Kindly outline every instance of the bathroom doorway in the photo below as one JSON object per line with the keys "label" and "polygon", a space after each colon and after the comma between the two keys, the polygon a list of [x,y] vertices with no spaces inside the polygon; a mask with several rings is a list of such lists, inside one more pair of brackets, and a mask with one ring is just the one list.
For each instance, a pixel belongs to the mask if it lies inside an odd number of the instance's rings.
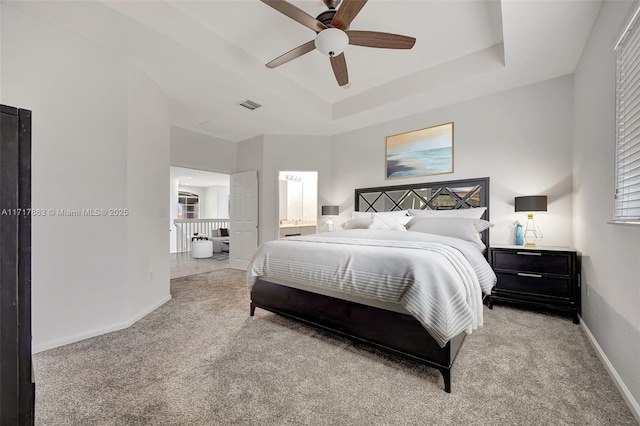
{"label": "bathroom doorway", "polygon": [[280,171],[278,178],[278,197],[279,201],[278,226],[279,233],[278,238],[282,238],[291,236],[306,235],[317,233],[318,198],[318,171]]}

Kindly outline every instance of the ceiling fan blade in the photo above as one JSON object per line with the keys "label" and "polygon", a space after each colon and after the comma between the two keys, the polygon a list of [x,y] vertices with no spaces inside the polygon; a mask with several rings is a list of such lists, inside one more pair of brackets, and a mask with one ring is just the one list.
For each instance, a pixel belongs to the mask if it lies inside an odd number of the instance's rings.
{"label": "ceiling fan blade", "polygon": [[260,0],[264,3],[277,10],[283,14],[316,32],[319,32],[327,28],[324,24],[294,5],[284,0]]}
{"label": "ceiling fan blade", "polygon": [[332,68],[337,81],[340,86],[346,86],[349,82],[347,67],[345,58],[344,53],[339,54],[341,55],[335,56],[330,58]]}
{"label": "ceiling fan blade", "polygon": [[311,41],[297,47],[273,60],[266,64],[266,68],[274,68],[288,62],[301,56],[315,49],[314,39]]}
{"label": "ceiling fan blade", "polygon": [[360,46],[377,48],[400,49],[410,49],[415,45],[416,38],[402,35],[371,31],[357,31],[347,30],[346,32],[349,37],[349,44]]}
{"label": "ceiling fan blade", "polygon": [[343,0],[341,5],[338,9],[335,15],[332,20],[331,25],[342,30],[346,30],[352,21],[364,6],[367,2],[367,0]]}

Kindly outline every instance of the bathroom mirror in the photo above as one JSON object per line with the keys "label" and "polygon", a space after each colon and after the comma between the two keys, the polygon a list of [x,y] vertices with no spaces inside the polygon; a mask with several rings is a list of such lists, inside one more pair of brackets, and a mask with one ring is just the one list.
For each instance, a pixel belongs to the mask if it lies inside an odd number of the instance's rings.
{"label": "bathroom mirror", "polygon": [[286,222],[311,222],[315,223],[317,218],[317,172],[305,172],[281,171],[279,174],[279,220]]}

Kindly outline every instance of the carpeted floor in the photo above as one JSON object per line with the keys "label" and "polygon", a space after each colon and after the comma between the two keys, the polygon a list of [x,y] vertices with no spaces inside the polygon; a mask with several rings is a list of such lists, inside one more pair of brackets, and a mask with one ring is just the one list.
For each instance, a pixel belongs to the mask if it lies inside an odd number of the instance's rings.
{"label": "carpeted floor", "polygon": [[485,326],[466,338],[453,370],[452,394],[445,393],[439,371],[403,360],[258,309],[255,317],[249,317],[249,298],[243,273],[229,269],[172,280],[172,300],[130,328],[37,354],[34,361],[37,385],[36,424],[51,426],[76,425],[455,425],[631,425],[637,424],[583,333],[570,319],[498,306],[491,311],[485,308]]}

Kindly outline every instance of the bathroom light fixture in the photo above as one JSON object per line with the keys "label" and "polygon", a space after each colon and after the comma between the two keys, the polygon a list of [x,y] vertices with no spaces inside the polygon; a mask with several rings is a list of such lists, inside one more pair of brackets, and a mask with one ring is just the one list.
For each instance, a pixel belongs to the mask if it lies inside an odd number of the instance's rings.
{"label": "bathroom light fixture", "polygon": [[524,196],[520,197],[515,197],[515,212],[528,212],[528,218],[524,230],[523,235],[525,242],[525,247],[536,247],[536,243],[540,241],[543,237],[539,229],[536,225],[533,218],[533,212],[542,211],[547,211],[547,196]]}
{"label": "bathroom light fixture", "polygon": [[322,206],[322,215],[325,216],[329,216],[329,217],[326,223],[327,228],[327,232],[332,232],[333,230],[333,222],[332,218],[333,216],[337,216],[339,213],[339,206]]}

